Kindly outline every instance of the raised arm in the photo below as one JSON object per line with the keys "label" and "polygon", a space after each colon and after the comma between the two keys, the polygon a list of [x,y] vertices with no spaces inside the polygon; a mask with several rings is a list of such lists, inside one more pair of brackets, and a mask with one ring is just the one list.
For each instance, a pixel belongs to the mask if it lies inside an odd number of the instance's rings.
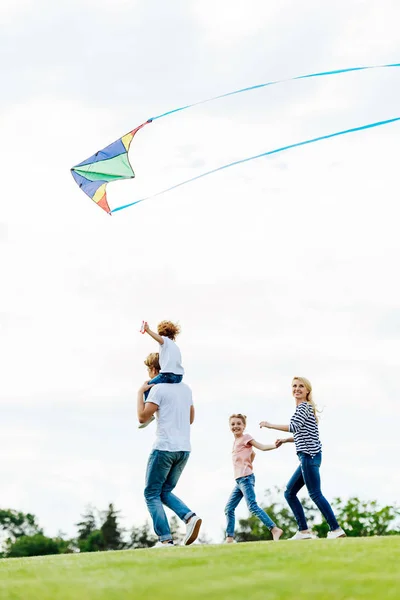
{"label": "raised arm", "polygon": [[265,428],[278,430],[286,432],[290,432],[289,425],[280,425],[272,424],[266,421],[262,421],[261,423],[260,421],[260,428],[266,427]]}
{"label": "raised arm", "polygon": [[145,332],[148,334],[156,341],[161,345],[165,344],[164,343],[164,340],[162,336],[161,336],[157,333],[151,330],[147,322],[145,322],[144,327]]}
{"label": "raised arm", "polygon": [[249,441],[249,444],[258,449],[262,451],[266,451],[273,450],[277,448],[276,444],[262,444],[253,439]]}

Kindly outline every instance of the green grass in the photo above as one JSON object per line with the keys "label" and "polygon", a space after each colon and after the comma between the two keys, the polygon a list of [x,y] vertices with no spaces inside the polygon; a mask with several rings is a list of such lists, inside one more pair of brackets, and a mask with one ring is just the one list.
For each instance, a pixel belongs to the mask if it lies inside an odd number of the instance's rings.
{"label": "green grass", "polygon": [[0,600],[153,600],[234,599],[247,600],[308,599],[328,600],[346,599],[379,600],[400,598],[400,536],[376,538],[303,541],[263,542],[232,545],[197,546],[185,548],[128,551],[0,560]]}

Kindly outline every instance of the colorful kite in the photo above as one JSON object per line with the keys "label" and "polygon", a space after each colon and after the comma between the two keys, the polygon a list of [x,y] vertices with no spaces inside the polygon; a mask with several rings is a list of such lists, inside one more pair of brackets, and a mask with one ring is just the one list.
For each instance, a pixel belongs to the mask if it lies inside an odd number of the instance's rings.
{"label": "colorful kite", "polygon": [[355,67],[337,70],[314,73],[260,84],[233,91],[188,105],[179,107],[152,118],[111,144],[77,165],[71,169],[72,174],[79,187],[96,203],[109,214],[121,210],[162,194],[193,181],[217,172],[246,162],[308,144],[347,134],[388,124],[399,121],[400,117],[393,118],[368,124],[306,140],[275,149],[253,156],[241,159],[196,176],[157,193],[113,209],[110,209],[107,199],[106,187],[108,183],[116,180],[134,178],[135,174],[129,161],[128,154],[131,142],[136,133],[147,124],[155,120],[195,106],[237,94],[290,81],[309,78],[332,76],[350,72],[377,69],[400,67],[400,63],[382,65]]}
{"label": "colorful kite", "polygon": [[134,178],[135,174],[129,161],[128,152],[132,141],[136,133],[144,126],[151,121],[149,120],[123,136],[119,139],[80,163],[71,169],[72,174],[79,187],[99,206],[108,213],[111,214],[111,210],[108,203],[106,189],[107,183],[117,180]]}

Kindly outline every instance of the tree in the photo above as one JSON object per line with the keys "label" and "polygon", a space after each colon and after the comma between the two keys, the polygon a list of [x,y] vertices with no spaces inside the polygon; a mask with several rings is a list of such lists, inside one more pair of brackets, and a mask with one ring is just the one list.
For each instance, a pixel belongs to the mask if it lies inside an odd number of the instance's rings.
{"label": "tree", "polygon": [[[367,501],[360,500],[358,497],[352,497],[345,501],[338,497],[333,500],[332,507],[338,521],[349,537],[364,537],[390,535],[400,535],[400,523],[396,522],[400,515],[400,510],[396,505],[392,506],[385,506],[380,509],[377,500]],[[319,537],[325,537],[329,529],[327,524],[324,520],[321,524],[314,525],[313,529]]]}
{"label": "tree", "polygon": [[[379,508],[377,501],[361,501],[358,497],[353,497],[344,502],[341,498],[335,498],[331,504],[338,521],[348,536],[355,537],[382,535],[400,535],[400,524],[397,520],[400,516],[400,509],[396,505]],[[284,532],[282,539],[290,537],[298,530],[296,522],[289,508],[284,501],[282,490],[276,487],[274,491],[266,490],[266,503],[261,506]],[[268,540],[272,539],[270,532],[260,521],[257,517],[250,514],[248,518],[239,520],[239,526],[235,536],[237,541],[249,541]],[[326,537],[329,527],[312,501],[308,498],[303,498],[301,502],[309,525],[319,537]]]}
{"label": "tree", "polygon": [[122,536],[123,532],[119,527],[118,520],[118,511],[115,511],[113,504],[109,504],[108,510],[103,513],[103,518],[104,520],[100,528],[100,530],[103,536],[105,544],[107,550],[116,550],[123,549],[125,546]]}
{"label": "tree", "polygon": [[0,509],[0,530],[4,531],[8,537],[14,540],[22,536],[31,536],[39,533],[43,533],[42,529],[39,526],[34,515],[29,513],[25,513],[10,509]]}
{"label": "tree", "polygon": [[65,538],[65,534],[60,531],[57,535],[53,540],[55,541],[58,546],[60,554],[68,554],[76,552],[76,539],[71,539]]}
{"label": "tree", "polygon": [[31,536],[23,535],[17,538],[15,542],[11,543],[6,553],[6,557],[24,557],[60,554],[60,545],[56,540],[47,537],[40,533]]}
{"label": "tree", "polygon": [[185,534],[182,530],[182,526],[176,515],[171,516],[170,525],[170,529],[173,540],[175,544],[180,545],[182,542],[185,536]]}
{"label": "tree", "polygon": [[105,543],[103,535],[99,529],[98,524],[93,507],[89,505],[86,509],[86,511],[81,517],[81,521],[76,524],[78,528],[78,535],[76,539],[76,545],[80,552],[92,552],[105,550]]}
{"label": "tree", "polygon": [[79,541],[83,541],[87,539],[91,533],[97,529],[97,525],[96,518],[94,515],[93,508],[89,505],[86,509],[86,513],[81,516],[82,520],[75,525],[78,527],[78,535],[77,539],[79,543]]}
{"label": "tree", "polygon": [[147,521],[143,526],[139,527],[133,527],[131,531],[129,547],[134,549],[143,548],[149,548],[154,546],[157,541],[157,537],[151,533],[149,524]]}
{"label": "tree", "polygon": [[92,552],[103,551],[107,550],[106,543],[102,531],[97,529],[91,532],[86,539],[79,542],[79,548],[80,552]]}

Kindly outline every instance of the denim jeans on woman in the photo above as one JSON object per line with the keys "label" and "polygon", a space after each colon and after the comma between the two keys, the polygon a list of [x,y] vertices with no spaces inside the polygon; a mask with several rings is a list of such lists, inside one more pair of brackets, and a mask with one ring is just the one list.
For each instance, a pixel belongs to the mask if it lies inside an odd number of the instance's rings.
{"label": "denim jeans on woman", "polygon": [[266,512],[259,507],[256,500],[254,487],[255,485],[255,478],[254,474],[250,474],[250,475],[242,477],[236,479],[236,485],[230,496],[225,509],[225,513],[227,520],[226,537],[234,537],[235,521],[235,510],[244,496],[248,508],[250,512],[259,518],[268,529],[272,529],[275,525]]}
{"label": "denim jeans on woman", "polygon": [[[160,373],[147,382],[150,384],[168,383],[173,384],[182,382],[183,377],[184,376],[172,373]],[[144,394],[145,402],[150,392],[151,387],[150,389],[145,391]]]}
{"label": "denim jeans on woman", "polygon": [[300,465],[297,469],[288,483],[284,495],[290,507],[297,522],[300,531],[307,530],[308,526],[302,505],[297,497],[299,490],[306,485],[310,498],[316,505],[326,520],[331,530],[339,529],[339,525],[329,503],[323,495],[321,491],[320,470],[322,455],[320,451],[315,457],[303,452],[299,452],[298,455],[300,461]]}
{"label": "denim jeans on woman", "polygon": [[159,541],[167,541],[172,539],[170,528],[163,506],[163,504],[169,508],[181,519],[186,522],[192,517],[195,513],[188,508],[178,497],[171,493],[176,486],[189,458],[190,452],[186,451],[181,451],[173,452],[158,450],[153,450],[150,455],[147,466],[145,490],[144,491],[145,500],[153,522],[155,532],[159,537]]}

